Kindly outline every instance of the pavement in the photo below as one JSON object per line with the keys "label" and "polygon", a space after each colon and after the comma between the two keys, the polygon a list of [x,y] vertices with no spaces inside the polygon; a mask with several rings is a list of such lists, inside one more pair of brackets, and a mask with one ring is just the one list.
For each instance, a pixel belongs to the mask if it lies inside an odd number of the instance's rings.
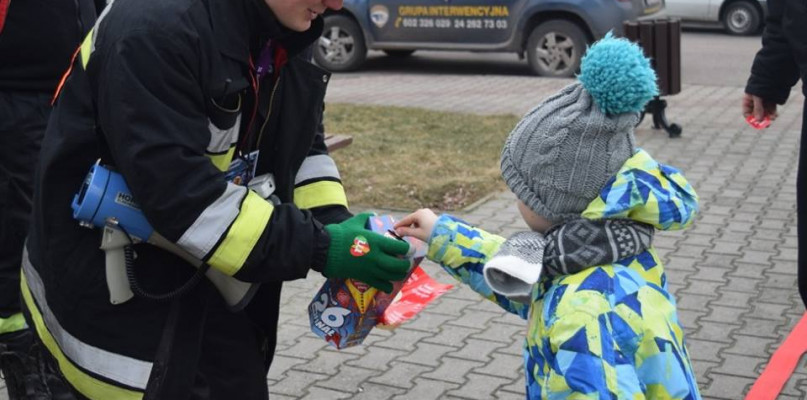
{"label": "pavement", "polygon": [[[764,133],[748,128],[738,112],[743,88],[705,85],[684,85],[682,93],[669,97],[668,119],[683,126],[683,137],[671,140],[664,132],[650,129],[649,120],[642,123],[636,133],[638,143],[659,160],[682,169],[701,197],[701,213],[690,230],[657,233],[654,244],[665,262],[670,291],[675,295],[701,392],[705,399],[742,400],[773,354],[805,312],[796,290],[796,238],[795,184],[803,97],[794,90],[790,103],[780,109],[780,118]],[[306,307],[324,279],[313,274],[307,279],[284,284],[277,351],[268,379],[272,399],[523,399],[525,395],[521,347],[527,324],[462,286],[455,287],[412,320],[392,331],[375,329],[361,346],[338,351],[310,332]],[[541,100],[567,84],[569,80],[516,76],[428,74],[356,73],[334,75],[329,86],[326,102],[404,106],[476,114],[524,113]],[[505,237],[526,227],[516,210],[512,193],[496,193],[455,215]],[[807,360],[802,360],[778,399],[807,399]],[[439,267],[429,261],[422,266],[439,282],[454,283]],[[3,386],[0,380],[0,400],[5,400]],[[400,211],[376,210],[402,216]]]}

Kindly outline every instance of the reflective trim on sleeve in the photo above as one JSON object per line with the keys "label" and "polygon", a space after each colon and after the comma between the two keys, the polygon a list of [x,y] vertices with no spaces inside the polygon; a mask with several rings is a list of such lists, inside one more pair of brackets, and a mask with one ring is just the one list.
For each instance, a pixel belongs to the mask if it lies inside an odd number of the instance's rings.
{"label": "reflective trim on sleeve", "polygon": [[336,205],[341,205],[347,208],[348,206],[346,195],[343,187],[340,182],[330,181],[319,181],[295,188],[294,193],[294,202],[297,207],[301,209],[310,209],[323,206]]}
{"label": "reflective trim on sleeve", "polygon": [[240,208],[240,212],[228,231],[225,238],[216,249],[208,261],[210,265],[230,276],[235,275],[241,268],[265,229],[273,211],[273,206],[254,192],[249,191]]}
{"label": "reflective trim on sleeve", "polygon": [[[23,255],[23,264],[21,284],[21,290],[24,303],[32,318],[37,335],[57,361],[60,370],[71,385],[85,396],[94,399],[142,399],[152,367],[152,363],[110,352],[83,342],[65,330],[50,309],[46,301],[45,289],[40,277],[31,264],[26,250]],[[84,370],[118,383],[134,390],[118,386],[95,378]]]}
{"label": "reflective trim on sleeve", "polygon": [[241,117],[240,112],[231,128],[225,129],[220,129],[211,121],[209,121],[208,127],[210,134],[210,142],[206,150],[210,153],[219,154],[227,151],[232,147],[237,144],[237,138]]}
{"label": "reflective trim on sleeve", "polygon": [[332,178],[341,179],[336,165],[333,159],[327,155],[315,155],[313,156],[309,156],[304,160],[295,177],[295,185],[299,184],[308,180],[320,178]]}
{"label": "reflective trim on sleeve", "polygon": [[246,188],[228,182],[224,193],[204,210],[176,243],[198,259],[204,259],[213,249],[239,214],[239,208],[247,192]]}
{"label": "reflective trim on sleeve", "polygon": [[0,318],[0,334],[15,332],[25,329],[27,326],[24,317],[22,313],[13,314],[7,318]]}
{"label": "reflective trim on sleeve", "polygon": [[232,146],[226,153],[216,154],[212,154],[208,153],[205,155],[209,158],[216,168],[223,172],[227,170],[232,162],[236,146]]}

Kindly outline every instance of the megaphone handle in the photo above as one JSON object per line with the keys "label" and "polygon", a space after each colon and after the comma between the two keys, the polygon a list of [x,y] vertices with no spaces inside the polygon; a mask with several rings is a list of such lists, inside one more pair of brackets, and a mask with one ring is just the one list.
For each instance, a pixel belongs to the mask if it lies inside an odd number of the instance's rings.
{"label": "megaphone handle", "polygon": [[116,229],[105,227],[103,229],[102,243],[100,248],[105,251],[105,255],[106,259],[105,268],[107,284],[110,294],[110,302],[113,304],[121,304],[131,299],[134,295],[129,285],[126,273],[124,246],[131,244],[130,240],[126,237],[124,233]]}

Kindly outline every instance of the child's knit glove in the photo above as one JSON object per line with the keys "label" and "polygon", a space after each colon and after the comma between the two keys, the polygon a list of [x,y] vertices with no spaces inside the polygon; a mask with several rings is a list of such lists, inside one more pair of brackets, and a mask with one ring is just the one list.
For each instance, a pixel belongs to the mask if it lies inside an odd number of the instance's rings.
{"label": "child's knit glove", "polygon": [[399,281],[405,278],[410,268],[410,260],[404,258],[410,251],[410,245],[405,241],[388,238],[364,228],[372,213],[362,213],[338,224],[331,224],[324,226],[330,236],[330,243],[327,255],[327,261],[322,273],[328,278],[349,278],[359,280],[387,293],[392,291],[392,281]]}

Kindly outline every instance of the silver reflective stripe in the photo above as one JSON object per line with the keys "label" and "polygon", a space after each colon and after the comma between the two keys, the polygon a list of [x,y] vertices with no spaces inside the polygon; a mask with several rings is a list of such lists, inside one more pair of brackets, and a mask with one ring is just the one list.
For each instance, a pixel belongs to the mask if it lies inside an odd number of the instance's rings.
{"label": "silver reflective stripe", "polygon": [[191,226],[186,230],[177,243],[196,258],[203,259],[209,253],[236,218],[240,211],[240,205],[247,193],[247,188],[228,182],[227,187],[223,194],[205,209]]}
{"label": "silver reflective stripe", "polygon": [[327,155],[314,155],[306,158],[300,168],[295,178],[295,185],[310,179],[328,177],[340,179],[340,176],[336,165],[333,159]]}
{"label": "silver reflective stripe", "polygon": [[115,0],[106,0],[106,5],[101,12],[96,20],[96,22],[94,25],[94,29],[92,29],[92,42],[90,55],[95,51],[95,45],[99,29],[98,28],[103,20],[105,19],[111,7]]}
{"label": "silver reflective stripe", "polygon": [[227,129],[220,129],[210,120],[208,127],[211,135],[210,142],[207,148],[207,152],[216,154],[228,151],[231,146],[237,143],[238,130],[240,127],[241,114],[239,113],[233,126]]}
{"label": "silver reflective stripe", "polygon": [[113,380],[127,386],[141,390],[145,390],[152,367],[152,363],[106,351],[81,341],[62,328],[58,320],[50,309],[46,301],[45,290],[40,277],[28,258],[27,248],[23,254],[23,270],[31,293],[37,304],[46,326],[61,350],[72,362],[84,369],[93,373]]}

